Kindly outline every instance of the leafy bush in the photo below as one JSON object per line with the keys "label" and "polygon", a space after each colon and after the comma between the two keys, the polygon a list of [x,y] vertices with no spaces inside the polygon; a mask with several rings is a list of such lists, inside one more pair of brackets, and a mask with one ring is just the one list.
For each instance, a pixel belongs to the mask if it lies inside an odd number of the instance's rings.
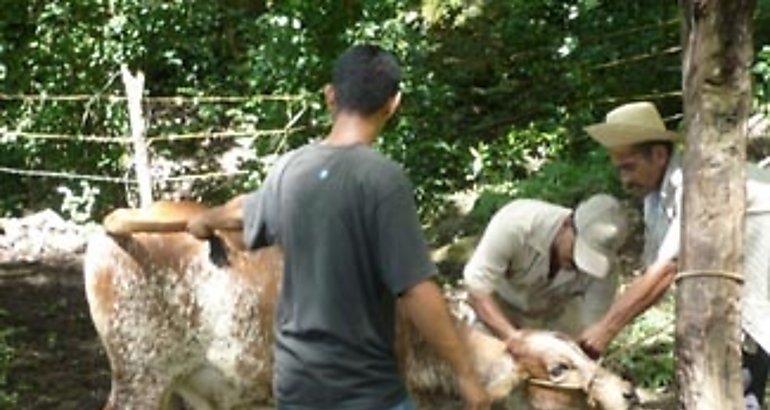
{"label": "leafy bush", "polygon": [[517,197],[537,198],[571,207],[591,195],[602,192],[620,196],[624,194],[617,177],[604,149],[599,147],[580,157],[561,161],[553,161],[543,167],[541,171],[529,178],[523,180],[514,186],[513,194]]}
{"label": "leafy bush", "polygon": [[770,104],[770,45],[766,45],[756,54],[756,62],[752,70],[754,77],[754,94],[757,105],[767,110],[767,105]]}
{"label": "leafy bush", "polygon": [[663,300],[648,310],[624,329],[611,345],[605,359],[605,364],[628,377],[638,385],[642,387],[653,388],[672,386],[674,379],[674,311],[673,292],[669,292]]}
{"label": "leafy bush", "polygon": [[484,187],[470,214],[470,218],[474,220],[476,224],[485,224],[499,208],[515,198],[530,198],[539,199],[569,207],[573,207],[588,196],[598,193],[608,193],[621,198],[625,195],[619,183],[614,170],[603,148],[595,148],[580,159],[564,160],[552,160],[530,176],[521,180]]}
{"label": "leafy bush", "polygon": [[[233,95],[242,97],[287,94],[304,96],[294,103],[271,103],[256,99],[242,103],[145,103],[149,136],[203,131],[276,129],[285,125],[292,116],[302,112],[295,124],[304,128],[295,134],[257,138],[248,146],[258,158],[299,145],[325,132],[328,122],[319,91],[327,80],[333,59],[352,42],[377,42],[396,53],[403,64],[404,106],[396,120],[386,131],[379,148],[405,166],[414,182],[421,212],[426,219],[443,207],[443,196],[475,186],[511,182],[530,176],[528,159],[574,158],[578,141],[562,139],[563,129],[573,130],[604,107],[595,107],[601,98],[668,90],[679,85],[676,76],[652,75],[680,64],[673,54],[626,66],[622,58],[653,52],[678,41],[677,26],[667,23],[676,13],[676,4],[662,3],[654,7],[591,2],[531,2],[438,1],[408,2],[394,0],[249,2],[208,0],[151,2],[122,0],[108,7],[96,0],[33,2],[0,1],[8,11],[0,19],[0,82],[7,94],[86,94],[98,96],[89,101],[0,101],[0,130],[114,136],[125,135],[128,127],[124,102],[105,98],[124,94],[117,72],[121,63],[145,71],[147,96]],[[117,176],[126,173],[128,154],[123,146],[0,137],[0,156],[5,167]],[[75,193],[82,191],[79,182],[1,174],[0,211],[17,214],[32,208],[59,208],[66,196],[50,195],[60,185]],[[232,147],[232,140],[201,143],[186,141],[152,144],[153,154],[185,165],[193,159],[200,170],[185,166],[182,172],[211,172],[216,165],[213,157]],[[253,186],[266,169],[259,160],[238,165],[254,172],[248,177],[197,182],[186,194],[216,202],[233,193]],[[94,216],[127,200],[123,185],[100,184],[99,201],[90,208]],[[626,33],[605,41],[599,33],[626,30],[630,21],[645,33],[630,43]],[[601,68],[610,59],[629,72]],[[474,175],[480,155],[484,164],[483,174]]]}

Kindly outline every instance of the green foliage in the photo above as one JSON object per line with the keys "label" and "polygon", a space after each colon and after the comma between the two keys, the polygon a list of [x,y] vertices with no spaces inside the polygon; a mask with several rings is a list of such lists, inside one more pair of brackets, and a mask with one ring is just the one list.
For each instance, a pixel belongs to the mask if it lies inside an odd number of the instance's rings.
{"label": "green foliage", "polygon": [[[252,175],[224,180],[196,181],[183,189],[176,185],[161,186],[161,193],[178,193],[215,202],[258,184],[270,163],[261,157],[294,147],[323,134],[329,122],[318,91],[328,81],[331,62],[342,49],[355,42],[374,41],[395,52],[404,65],[404,106],[381,140],[378,147],[405,166],[413,180],[423,219],[430,223],[440,216],[447,194],[466,189],[493,189],[511,197],[536,197],[570,205],[589,192],[609,188],[606,169],[595,169],[603,160],[581,127],[598,119],[611,105],[644,95],[657,101],[666,115],[680,112],[679,100],[668,93],[679,88],[679,58],[667,49],[679,43],[675,3],[643,4],[588,1],[538,2],[430,1],[290,2],[186,1],[144,2],[138,0],[53,2],[0,0],[7,12],[0,19],[0,78],[7,92],[65,94],[123,95],[117,69],[122,62],[147,74],[147,95],[300,95],[296,102],[269,102],[256,97],[242,103],[145,104],[150,136],[208,130],[240,129],[257,131],[284,127],[291,117],[303,132],[259,137],[245,145],[256,155],[239,163]],[[124,103],[97,98],[86,102],[22,101],[0,102],[0,130],[125,136],[128,126]],[[2,166],[131,177],[129,152],[121,146],[34,140],[2,136],[0,142]],[[62,207],[67,196],[50,194],[58,189],[80,192],[80,182],[1,175],[0,210],[17,215],[27,208]],[[215,168],[215,157],[243,142],[229,140],[160,142],[152,145],[154,155],[176,163],[175,173],[194,173]],[[99,200],[90,209],[95,216],[128,200],[122,185],[98,184]],[[759,54],[755,71],[760,85],[766,85],[766,52]],[[758,26],[758,45],[766,41],[762,24]],[[757,86],[758,97],[767,93]]]}
{"label": "green foliage", "polygon": [[486,182],[515,181],[527,178],[533,174],[539,172],[543,164],[563,156],[568,139],[564,129],[557,129],[549,131],[542,131],[530,126],[524,129],[512,128],[501,138],[488,142],[481,141],[476,148],[471,147],[471,153],[474,159],[470,173],[466,175],[466,179],[482,185]]}
{"label": "green foliage", "polygon": [[673,385],[674,373],[674,304],[671,292],[659,303],[644,313],[622,331],[610,347],[604,363],[622,374],[630,375],[633,380],[639,387],[656,388]]}
{"label": "green foliage", "polygon": [[620,196],[624,195],[617,177],[604,149],[596,147],[579,158],[551,162],[531,178],[523,180],[514,187],[513,193],[518,197],[526,197],[537,198],[567,206],[574,206],[580,201],[593,194],[604,192]]}
{"label": "green foliage", "polygon": [[[118,71],[121,64],[145,72],[147,96],[195,96],[228,95],[252,97],[242,102],[145,103],[149,137],[178,133],[230,130],[260,131],[281,128],[290,122],[301,131],[243,140],[226,139],[156,142],[151,147],[156,160],[170,162],[169,174],[204,173],[218,168],[217,156],[241,146],[254,154],[239,161],[238,168],[252,171],[248,176],[158,186],[160,195],[193,197],[215,202],[257,185],[270,165],[269,157],[323,135],[330,121],[319,93],[329,76],[332,60],[351,43],[373,41],[395,52],[403,64],[403,107],[378,144],[381,150],[404,165],[413,180],[423,219],[429,223],[439,216],[449,193],[498,186],[511,195],[540,197],[570,204],[586,193],[580,189],[608,186],[589,182],[604,175],[585,155],[596,147],[582,132],[583,125],[596,121],[613,105],[641,97],[656,101],[666,116],[680,112],[680,58],[672,48],[680,44],[677,3],[601,2],[594,0],[538,1],[445,1],[423,0],[300,1],[184,0],[158,1],[123,0],[31,1],[0,0],[0,62],[0,82],[5,93],[95,95],[89,101],[0,100],[0,165],[15,168],[130,177],[130,150],[120,145],[29,139],[8,135],[6,131],[123,136],[129,131],[124,102],[105,98],[124,94]],[[0,174],[0,211],[13,214],[45,207],[61,208],[66,196],[54,194],[58,188],[80,193],[79,181]],[[99,200],[89,209],[93,216],[131,200],[133,188],[99,182]],[[265,101],[259,95],[299,95],[292,101]],[[757,44],[767,44],[767,25],[757,24]],[[757,20],[766,19],[767,5],[760,1]],[[764,72],[760,53],[755,73],[761,79]]]}
{"label": "green foliage", "polygon": [[756,104],[761,107],[765,107],[770,104],[770,45],[764,45],[757,54],[755,63],[752,71],[754,75],[754,92]]}
{"label": "green foliage", "polygon": [[516,198],[535,198],[569,207],[574,207],[581,201],[594,194],[604,192],[620,197],[625,195],[604,149],[596,147],[592,150],[587,152],[583,158],[570,160],[552,160],[528,177],[504,184],[485,186],[475,204],[469,216],[474,222],[473,227],[483,226],[488,222],[496,211],[510,201]]}

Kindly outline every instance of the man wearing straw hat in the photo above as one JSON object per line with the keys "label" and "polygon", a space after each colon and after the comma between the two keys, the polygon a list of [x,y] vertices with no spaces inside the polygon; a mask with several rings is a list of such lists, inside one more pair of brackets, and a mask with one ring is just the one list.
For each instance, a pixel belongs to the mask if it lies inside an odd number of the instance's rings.
{"label": "man wearing straw hat", "polygon": [[[655,106],[648,102],[634,102],[618,107],[607,114],[605,122],[585,127],[588,134],[606,148],[624,186],[630,193],[644,200],[645,242],[643,258],[646,268],[645,273],[634,280],[602,319],[582,334],[580,341],[586,351],[597,355],[602,353],[613,337],[630,321],[657,301],[673,282],[676,271],[676,259],[679,253],[683,182],[680,158],[675,151],[675,143],[679,138],[678,133],[667,130]],[[742,291],[741,322],[744,333],[743,360],[744,384],[747,409],[758,409],[762,406],[770,361],[767,353],[770,349],[770,173],[750,163],[747,169],[747,202],[745,232],[744,286]]]}
{"label": "man wearing straw hat", "polygon": [[534,199],[520,199],[512,201],[494,215],[463,272],[470,303],[474,310],[476,324],[507,341],[510,349],[516,348],[520,328],[545,328],[562,331],[576,337],[586,327],[597,320],[604,314],[614,298],[617,287],[617,271],[614,257],[627,236],[627,218],[618,200],[606,194],[597,194],[580,203],[575,210]]}

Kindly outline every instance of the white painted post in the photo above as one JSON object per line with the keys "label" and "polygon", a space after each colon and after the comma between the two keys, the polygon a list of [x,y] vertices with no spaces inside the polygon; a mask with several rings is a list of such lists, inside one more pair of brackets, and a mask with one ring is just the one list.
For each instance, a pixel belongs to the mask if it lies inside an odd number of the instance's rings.
{"label": "white painted post", "polygon": [[145,126],[142,110],[141,101],[143,93],[144,83],[144,75],[140,70],[134,77],[124,63],[121,67],[122,79],[125,87],[129,114],[129,121],[134,151],[134,165],[139,188],[140,206],[145,207],[149,206],[153,201],[152,192],[152,181],[150,172],[148,151],[146,142],[144,138]]}

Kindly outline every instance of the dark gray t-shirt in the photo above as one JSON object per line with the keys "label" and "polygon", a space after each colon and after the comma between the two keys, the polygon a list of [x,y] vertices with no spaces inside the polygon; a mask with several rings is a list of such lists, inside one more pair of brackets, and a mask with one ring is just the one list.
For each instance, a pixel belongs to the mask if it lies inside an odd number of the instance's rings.
{"label": "dark gray t-shirt", "polygon": [[361,409],[386,408],[405,398],[406,391],[398,373],[393,347],[395,302],[398,295],[433,274],[436,269],[430,260],[418,220],[411,185],[400,166],[365,145],[337,147],[314,144],[305,146],[284,156],[274,168],[259,191],[249,196],[244,206],[245,241],[251,249],[276,243],[282,247],[285,257],[284,274],[276,319],[275,368],[275,391],[277,401],[321,409]]}

